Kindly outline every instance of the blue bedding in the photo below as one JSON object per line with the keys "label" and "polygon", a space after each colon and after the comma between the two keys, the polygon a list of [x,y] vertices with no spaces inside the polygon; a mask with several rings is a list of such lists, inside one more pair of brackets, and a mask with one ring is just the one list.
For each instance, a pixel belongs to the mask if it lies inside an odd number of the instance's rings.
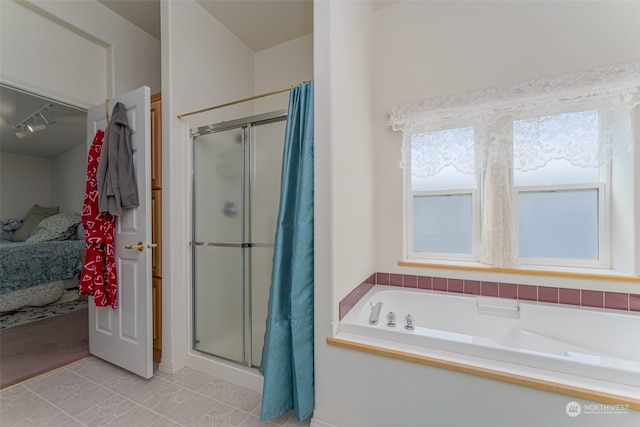
{"label": "blue bedding", "polygon": [[84,248],[85,244],[83,240],[72,240],[37,242],[15,242],[0,240],[0,295],[71,277],[82,270],[82,263],[80,257],[80,251]]}

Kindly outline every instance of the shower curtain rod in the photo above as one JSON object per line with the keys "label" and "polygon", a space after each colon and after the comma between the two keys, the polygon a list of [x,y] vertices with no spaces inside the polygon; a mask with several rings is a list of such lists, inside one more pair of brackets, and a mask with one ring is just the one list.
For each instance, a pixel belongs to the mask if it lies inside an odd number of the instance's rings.
{"label": "shower curtain rod", "polygon": [[[178,115],[177,116],[178,119],[181,119],[187,116],[193,115],[217,109],[241,103],[265,97],[277,94],[288,91],[297,86],[291,86],[289,87],[280,89],[246,98],[211,107]],[[310,82],[304,82],[300,84],[305,84]]]}

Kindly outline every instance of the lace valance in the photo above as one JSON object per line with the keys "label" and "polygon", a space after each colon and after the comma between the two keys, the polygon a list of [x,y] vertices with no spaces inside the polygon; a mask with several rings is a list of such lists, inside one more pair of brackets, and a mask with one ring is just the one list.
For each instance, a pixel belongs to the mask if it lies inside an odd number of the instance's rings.
{"label": "lace valance", "polygon": [[[423,142],[430,139],[429,132],[473,126],[484,141],[491,143],[491,135],[486,134],[487,129],[495,128],[494,124],[510,118],[510,122],[519,123],[519,140],[533,142],[514,147],[514,168],[522,170],[531,170],[542,166],[553,159],[564,159],[577,166],[592,167],[607,161],[616,153],[631,151],[633,144],[631,137],[631,109],[640,103],[640,60],[630,63],[616,64],[567,74],[550,76],[506,85],[450,95],[394,106],[389,113],[389,124],[392,129],[404,131],[402,167],[409,164],[411,137],[419,135]],[[474,164],[465,164],[464,159],[474,163],[474,158],[461,151],[460,140],[452,139],[433,144],[427,156],[414,153],[427,161],[420,161],[424,171],[436,171],[445,166],[453,166],[467,174],[474,170]],[[593,132],[594,109],[601,113],[594,119],[604,122],[602,138]],[[535,148],[535,142],[546,141],[545,147]],[[420,149],[426,149],[424,142]]]}
{"label": "lace valance", "polygon": [[591,109],[595,103],[608,102],[611,107],[634,105],[638,103],[638,95],[640,83],[640,60],[629,63],[611,65],[567,74],[550,76],[511,84],[433,98],[392,107],[389,113],[389,124],[393,130],[407,130],[437,122],[472,119],[489,114],[514,114],[525,111],[535,111],[545,107],[571,104],[579,109]]}

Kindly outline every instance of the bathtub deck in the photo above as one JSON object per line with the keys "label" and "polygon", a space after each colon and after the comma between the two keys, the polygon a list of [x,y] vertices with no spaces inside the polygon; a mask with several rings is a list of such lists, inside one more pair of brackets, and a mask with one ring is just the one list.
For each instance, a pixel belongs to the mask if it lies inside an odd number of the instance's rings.
{"label": "bathtub deck", "polygon": [[[564,375],[528,368],[524,372],[522,367],[506,365],[502,362],[499,366],[491,361],[439,351],[427,351],[416,347],[410,352],[406,351],[407,345],[397,346],[387,341],[345,333],[339,333],[334,337],[326,337],[327,344],[347,349],[454,371],[510,383],[603,403],[628,405],[630,409],[640,410],[640,388],[612,386],[606,383],[591,380],[587,381],[571,375]],[[559,376],[563,382],[558,382]]]}

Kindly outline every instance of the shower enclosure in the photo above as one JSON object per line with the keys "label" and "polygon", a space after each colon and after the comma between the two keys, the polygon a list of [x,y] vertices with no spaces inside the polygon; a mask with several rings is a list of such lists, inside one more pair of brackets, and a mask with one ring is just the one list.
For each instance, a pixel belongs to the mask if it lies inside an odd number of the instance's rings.
{"label": "shower enclosure", "polygon": [[193,216],[192,227],[193,346],[195,350],[250,367],[259,367],[264,339],[276,225],[280,195],[280,179],[286,123],[286,110],[199,128],[193,135],[193,182],[192,186]]}

